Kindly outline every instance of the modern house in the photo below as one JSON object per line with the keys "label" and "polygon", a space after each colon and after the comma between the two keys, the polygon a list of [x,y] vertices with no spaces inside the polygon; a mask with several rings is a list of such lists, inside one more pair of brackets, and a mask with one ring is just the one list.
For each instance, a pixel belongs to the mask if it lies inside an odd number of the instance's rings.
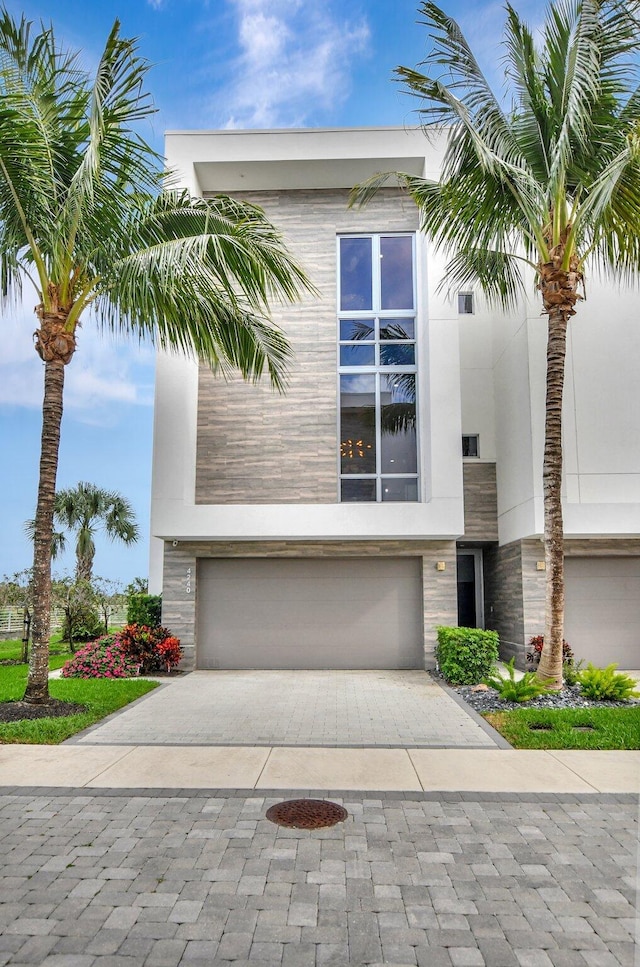
{"label": "modern house", "polygon": [[[235,378],[228,382],[183,357],[159,355],[157,371],[153,481],[151,588],[163,592],[163,619],[182,640],[188,668],[422,668],[432,666],[437,626],[457,624],[498,629],[504,653],[523,655],[530,636],[544,632],[544,580],[542,474],[546,324],[535,289],[508,315],[488,308],[479,292],[451,292],[441,286],[444,263],[419,232],[418,214],[411,200],[394,188],[384,189],[363,209],[348,208],[349,189],[377,171],[397,170],[436,177],[443,147],[416,129],[385,129],[171,132],[166,141],[168,160],[190,192],[206,196],[224,192],[259,203],[279,228],[319,292],[295,306],[273,306],[273,317],[288,336],[296,354],[286,396]],[[587,294],[570,326],[566,374],[565,430],[566,636],[578,658],[636,668],[640,662],[640,305],[637,294],[591,278]]]}

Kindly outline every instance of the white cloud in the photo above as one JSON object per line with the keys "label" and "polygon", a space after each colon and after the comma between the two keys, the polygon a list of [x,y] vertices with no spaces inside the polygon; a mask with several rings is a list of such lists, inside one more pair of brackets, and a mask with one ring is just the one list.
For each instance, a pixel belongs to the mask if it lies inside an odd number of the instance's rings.
{"label": "white cloud", "polygon": [[[86,328],[78,329],[78,349],[65,372],[65,410],[81,422],[102,425],[113,421],[115,404],[151,406],[153,402],[153,350],[148,346],[139,346],[132,341],[117,340],[99,332],[92,320],[88,319]],[[3,320],[3,354],[0,360],[0,405],[11,405],[33,409],[42,407],[43,365],[33,347],[32,334],[36,327],[36,319],[25,307],[21,307],[11,314],[6,314]]]}
{"label": "white cloud", "polygon": [[333,15],[328,0],[230,0],[237,18],[238,40],[242,52],[232,66],[232,77],[225,89],[216,94],[216,103],[226,103],[229,113],[224,123],[229,128],[301,126],[307,123],[311,114],[327,110],[347,96],[351,71],[357,56],[367,52],[370,33],[366,20],[352,21]]}

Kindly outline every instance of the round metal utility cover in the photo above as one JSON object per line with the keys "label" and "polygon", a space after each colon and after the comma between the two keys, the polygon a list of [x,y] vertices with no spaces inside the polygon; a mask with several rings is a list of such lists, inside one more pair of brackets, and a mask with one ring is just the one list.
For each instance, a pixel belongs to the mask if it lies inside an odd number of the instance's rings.
{"label": "round metal utility cover", "polygon": [[348,815],[347,811],[341,806],[335,803],[320,800],[306,799],[300,799],[282,802],[270,807],[266,813],[266,818],[281,826],[300,829],[314,829],[332,826],[345,820]]}

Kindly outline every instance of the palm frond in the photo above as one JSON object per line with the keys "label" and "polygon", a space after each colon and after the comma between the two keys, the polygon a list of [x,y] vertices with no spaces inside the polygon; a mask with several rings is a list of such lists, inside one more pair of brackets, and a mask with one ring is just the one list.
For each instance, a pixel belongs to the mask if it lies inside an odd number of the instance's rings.
{"label": "palm frond", "polygon": [[504,60],[506,75],[513,86],[519,108],[514,111],[511,121],[514,136],[527,163],[538,182],[543,184],[549,176],[551,160],[549,155],[550,131],[550,106],[544,84],[540,60],[531,31],[522,21],[515,10],[507,3],[507,18],[505,30],[505,56]]}
{"label": "palm frond", "polygon": [[248,379],[256,379],[267,369],[274,386],[282,390],[289,353],[283,333],[268,321],[269,306],[274,299],[292,303],[305,291],[316,291],[285,247],[281,236],[257,206],[241,203],[222,195],[210,200],[190,198],[187,193],[173,191],[152,200],[142,199],[118,245],[96,254],[95,263],[101,279],[94,301],[104,324],[116,329],[129,326],[141,336],[156,339],[164,347],[197,355],[223,374],[237,367]]}

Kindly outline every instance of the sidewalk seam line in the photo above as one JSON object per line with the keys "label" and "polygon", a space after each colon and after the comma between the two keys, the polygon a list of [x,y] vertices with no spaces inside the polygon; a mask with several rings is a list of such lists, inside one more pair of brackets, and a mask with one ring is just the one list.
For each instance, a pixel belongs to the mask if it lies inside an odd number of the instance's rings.
{"label": "sidewalk seam line", "polygon": [[553,757],[556,762],[566,768],[582,781],[588,785],[596,792],[602,794],[602,790],[590,782],[575,769],[571,767],[556,756],[554,752],[564,750],[544,750]]}
{"label": "sidewalk seam line", "polygon": [[84,783],[83,788],[89,788],[88,783],[95,780],[106,772],[111,768],[118,765],[139,746],[129,747],[128,752],[126,752],[116,760],[102,769]]}
{"label": "sidewalk seam line", "polygon": [[424,785],[418,772],[415,764],[411,755],[411,749],[407,748],[406,747],[405,751],[409,759],[411,766],[413,769],[419,784],[423,792],[427,791]]}
{"label": "sidewalk seam line", "polygon": [[260,771],[254,783],[253,788],[256,789],[258,788],[258,784],[265,770],[271,756],[274,747],[270,745],[268,754]]}

